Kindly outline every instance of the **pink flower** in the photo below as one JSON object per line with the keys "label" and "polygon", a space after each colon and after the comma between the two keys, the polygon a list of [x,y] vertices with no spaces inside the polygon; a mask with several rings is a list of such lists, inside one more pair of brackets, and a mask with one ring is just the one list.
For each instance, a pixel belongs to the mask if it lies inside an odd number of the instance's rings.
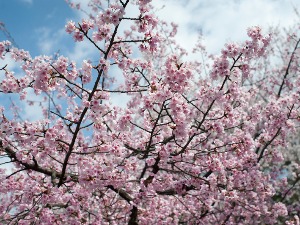
{"label": "pink flower", "polygon": [[65,27],[66,32],[70,34],[72,33],[76,30],[75,23],[73,21],[69,21]]}

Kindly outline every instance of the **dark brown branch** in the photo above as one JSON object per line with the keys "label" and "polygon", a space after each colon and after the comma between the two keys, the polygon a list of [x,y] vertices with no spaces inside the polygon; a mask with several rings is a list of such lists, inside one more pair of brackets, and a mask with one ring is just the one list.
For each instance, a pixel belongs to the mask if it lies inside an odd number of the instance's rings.
{"label": "dark brown branch", "polygon": [[151,38],[147,39],[143,39],[135,40],[125,40],[117,41],[113,42],[113,44],[126,43],[138,43],[143,42],[141,43],[146,42],[147,42],[151,40]]}
{"label": "dark brown branch", "polygon": [[84,35],[97,49],[104,54],[106,52],[100,48],[87,34],[88,32],[83,31],[83,30],[80,24],[79,25],[79,29]]}
{"label": "dark brown branch", "polygon": [[[61,174],[62,174],[58,183],[58,187],[60,187],[63,183],[63,178],[66,172],[68,161],[72,153],[77,137],[78,134],[81,128],[81,124],[88,110],[88,107],[85,107],[82,112],[78,122],[75,130],[73,136],[72,140],[69,146],[69,149],[65,157],[65,159],[63,165]],[[103,69],[99,69],[101,70],[96,70],[98,71],[98,75],[95,82],[92,90],[90,94],[89,93],[88,101],[91,101],[96,91],[101,78],[104,71]],[[104,59],[107,60],[109,53],[114,43],[114,40],[118,30],[119,26],[118,24],[115,28],[111,38],[110,43],[104,55]],[[129,1],[129,0],[125,2],[125,8]]]}
{"label": "dark brown branch", "polygon": [[54,169],[49,169],[39,166],[38,162],[36,161],[35,160],[33,164],[23,162],[17,159],[16,154],[10,147],[6,147],[4,148],[1,139],[0,142],[0,149],[5,151],[10,159],[14,162],[19,164],[24,167],[24,170],[30,170],[41,173],[43,174],[51,177],[53,173],[56,173],[56,177],[60,178],[64,180],[69,176],[71,177],[73,181],[77,181],[77,176],[73,174],[67,174],[63,177],[62,178],[62,174],[58,172],[53,170]]}
{"label": "dark brown branch", "polygon": [[282,197],[281,196],[280,202],[282,202],[291,191],[296,185],[300,180],[300,177],[297,177],[290,188],[286,191]]}
{"label": "dark brown branch", "polygon": [[136,206],[132,206],[134,207],[131,209],[130,219],[128,223],[128,225],[138,225],[137,218],[138,214],[138,210]]}
{"label": "dark brown branch", "polygon": [[296,51],[300,42],[300,39],[299,39],[296,44],[294,49],[291,55],[288,65],[286,69],[285,74],[282,80],[282,82],[279,89],[277,96],[279,98],[281,94],[285,81],[289,73],[289,68],[290,70],[291,64],[292,62]]}
{"label": "dark brown branch", "polygon": [[136,93],[148,91],[147,89],[133,90],[104,90],[106,89],[101,90],[97,89],[97,91],[101,91],[113,93]]}
{"label": "dark brown branch", "polygon": [[[154,136],[154,132],[157,126],[158,122],[160,118],[160,116],[164,108],[165,102],[165,100],[162,104],[161,108],[158,114],[153,127],[151,133],[149,141],[146,148],[146,152],[149,152],[150,150],[150,148],[152,144],[152,140]],[[143,156],[146,157],[146,156],[147,155]]]}
{"label": "dark brown branch", "polygon": [[115,186],[109,185],[108,184],[107,188],[111,189],[111,190],[120,195],[120,197],[121,197],[129,203],[134,199],[127,193],[127,192],[122,189],[117,189],[113,187]]}
{"label": "dark brown branch", "polygon": [[258,158],[257,161],[258,162],[262,159],[265,151],[268,147],[275,139],[280,133],[281,129],[281,127],[280,127],[272,138],[272,139],[267,142],[263,147],[261,150]]}

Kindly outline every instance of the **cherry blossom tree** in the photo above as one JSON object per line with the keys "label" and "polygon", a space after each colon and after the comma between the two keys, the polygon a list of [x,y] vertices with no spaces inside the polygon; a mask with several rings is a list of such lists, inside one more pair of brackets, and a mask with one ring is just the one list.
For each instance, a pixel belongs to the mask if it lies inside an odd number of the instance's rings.
{"label": "cherry blossom tree", "polygon": [[[248,39],[241,43],[227,43],[219,55],[208,56],[200,38],[192,53],[188,53],[175,42],[177,26],[160,20],[155,15],[151,0],[129,0],[107,1],[94,0],[89,3],[93,11],[89,18],[76,23],[71,21],[66,24],[66,32],[73,36],[75,42],[88,41],[98,52],[98,58],[86,59],[79,63],[61,55],[57,57],[49,56],[31,57],[27,51],[13,47],[8,41],[0,42],[0,59],[10,58],[21,65],[22,75],[17,75],[0,60],[1,82],[0,86],[1,98],[8,98],[13,94],[19,94],[21,101],[27,101],[26,93],[33,90],[35,95],[44,96],[53,106],[51,110],[47,104],[41,104],[44,114],[43,120],[25,121],[3,106],[0,110],[0,153],[13,165],[13,169],[1,169],[0,204],[0,224],[226,224],[299,224],[299,207],[297,191],[300,178],[299,158],[293,156],[299,132],[300,110],[299,44],[300,38],[293,30],[264,32],[257,26],[247,29]],[[129,99],[125,108],[111,103],[112,97]],[[183,60],[189,54],[198,54],[199,61]],[[131,17],[128,8],[137,10],[137,16]]]}

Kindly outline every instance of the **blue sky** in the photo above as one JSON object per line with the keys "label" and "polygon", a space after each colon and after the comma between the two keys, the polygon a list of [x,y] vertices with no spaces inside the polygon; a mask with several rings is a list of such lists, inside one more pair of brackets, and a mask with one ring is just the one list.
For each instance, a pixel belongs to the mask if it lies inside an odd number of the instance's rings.
{"label": "blue sky", "polygon": [[[63,28],[68,18],[71,18],[75,16],[74,10],[67,5],[64,0],[0,0],[0,21],[4,23],[6,28],[11,34],[20,48],[23,48],[30,51],[32,55],[37,55],[42,53],[42,48],[40,45],[42,36],[46,34],[42,33],[48,31],[50,36]],[[5,40],[6,38],[2,32],[0,32],[0,40]],[[62,46],[57,46],[57,49],[53,49],[53,51],[57,51]],[[66,37],[68,39],[67,34]]]}

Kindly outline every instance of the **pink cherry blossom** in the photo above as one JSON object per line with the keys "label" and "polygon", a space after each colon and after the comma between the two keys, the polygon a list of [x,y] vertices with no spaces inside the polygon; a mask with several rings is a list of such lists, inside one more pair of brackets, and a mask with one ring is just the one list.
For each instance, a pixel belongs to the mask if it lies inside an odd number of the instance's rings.
{"label": "pink cherry blossom", "polygon": [[[66,32],[77,42],[85,41],[98,53],[77,63],[62,55],[31,57],[27,51],[12,47],[9,42],[0,42],[0,94],[1,98],[0,115],[0,154],[11,167],[6,169],[0,169],[0,224],[235,224],[299,224],[300,202],[298,191],[300,187],[299,127],[300,117],[299,34],[278,31],[268,34],[258,26],[247,29],[248,38],[242,43],[231,42],[224,45],[219,54],[208,56],[201,35],[193,50],[196,60],[190,61],[185,57],[190,54],[176,42],[177,25],[160,20],[155,14],[156,10],[149,0],[130,0],[113,1],[91,0],[89,6],[88,17],[78,22],[69,21],[65,27]],[[20,70],[12,71],[2,62],[9,58],[20,64]],[[67,0],[70,6],[83,10],[79,4]],[[28,119],[26,111],[29,107],[34,119]],[[12,95],[20,98],[11,100]]]}

